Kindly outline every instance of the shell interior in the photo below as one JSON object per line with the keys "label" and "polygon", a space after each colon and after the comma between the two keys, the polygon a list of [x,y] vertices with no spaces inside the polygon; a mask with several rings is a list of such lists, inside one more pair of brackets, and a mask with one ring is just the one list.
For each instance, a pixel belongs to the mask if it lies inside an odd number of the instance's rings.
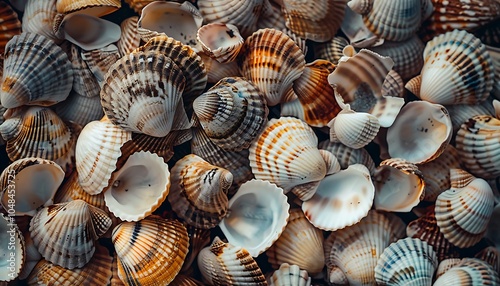
{"label": "shell interior", "polygon": [[25,246],[22,234],[15,223],[13,217],[8,217],[0,213],[1,218],[0,219],[0,281],[10,281],[15,279],[20,273],[25,261]]}

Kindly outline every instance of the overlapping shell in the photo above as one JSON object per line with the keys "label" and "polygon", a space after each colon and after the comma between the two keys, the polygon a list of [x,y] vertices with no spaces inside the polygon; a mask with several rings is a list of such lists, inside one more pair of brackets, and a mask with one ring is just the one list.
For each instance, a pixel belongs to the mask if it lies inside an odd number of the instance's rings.
{"label": "overlapping shell", "polygon": [[25,245],[22,233],[21,232],[16,224],[13,216],[7,216],[2,213],[1,212],[0,217],[0,257],[3,257],[0,261],[0,281],[11,281],[17,278],[24,266],[26,257],[25,250]]}
{"label": "overlapping shell", "polygon": [[333,142],[340,142],[349,147],[356,149],[362,148],[370,143],[376,136],[380,128],[380,124],[378,118],[368,113],[356,112],[349,109],[345,109],[340,112],[329,122],[330,132],[330,140]]}
{"label": "overlapping shell", "polygon": [[268,280],[268,285],[273,286],[283,286],[287,285],[292,286],[311,286],[311,278],[305,270],[301,270],[297,265],[290,265],[287,263],[283,263],[278,270],[276,270]]}
{"label": "overlapping shell", "polygon": [[2,34],[0,36],[0,54],[4,53],[7,43],[16,35],[21,34],[21,23],[18,18],[18,14],[5,2],[0,3],[0,29],[2,30]]}
{"label": "overlapping shell", "polygon": [[52,22],[55,18],[57,14],[56,5],[57,0],[40,1],[32,0],[28,0],[26,4],[25,9],[22,20],[22,30],[25,32],[30,32],[39,34],[44,36],[52,40],[57,43],[60,41],[55,35],[53,28]]}
{"label": "overlapping shell", "polygon": [[497,285],[500,283],[500,279],[497,272],[489,265],[485,262],[481,260],[473,258],[464,258],[459,263],[452,267],[437,279],[433,285],[437,286],[454,285],[471,285],[475,286],[484,285]]}
{"label": "overlapping shell", "polygon": [[65,14],[79,12],[100,17],[113,12],[121,7],[121,2],[117,0],[94,0],[90,1],[82,0],[57,0],[56,4],[57,12]]}
{"label": "overlapping shell", "polygon": [[200,27],[197,32],[197,40],[201,45],[204,52],[212,58],[221,63],[232,62],[237,56],[244,42],[243,36],[242,38],[237,27],[231,24],[216,23],[212,23]]}
{"label": "overlapping shell", "polygon": [[373,175],[375,171],[375,164],[373,160],[367,150],[363,148],[359,149],[354,149],[344,145],[341,143],[334,143],[329,140],[324,140],[319,143],[319,148],[330,151],[337,159],[342,169],[347,169],[350,165],[357,164],[361,164],[368,168],[371,175]]}

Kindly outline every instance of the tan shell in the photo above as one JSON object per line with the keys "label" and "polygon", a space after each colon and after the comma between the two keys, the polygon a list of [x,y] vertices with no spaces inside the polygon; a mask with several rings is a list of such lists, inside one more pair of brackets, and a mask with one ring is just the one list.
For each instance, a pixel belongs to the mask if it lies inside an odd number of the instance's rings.
{"label": "tan shell", "polygon": [[367,145],[374,139],[378,132],[380,127],[380,124],[377,118],[369,113],[356,112],[348,108],[338,113],[328,124],[330,128],[330,141],[343,143],[345,145],[352,148],[357,149],[361,148]]}
{"label": "tan shell", "polygon": [[57,12],[60,13],[67,14],[76,12],[77,13],[83,13],[100,17],[106,15],[115,11],[121,7],[121,1],[117,0],[57,0],[56,4]]}
{"label": "tan shell", "polygon": [[268,285],[271,286],[311,286],[311,278],[305,270],[301,270],[297,265],[290,265],[287,263],[283,263],[278,270],[274,271],[272,275],[268,280]]}
{"label": "tan shell", "polygon": [[440,262],[436,271],[436,280],[446,272],[461,262],[461,259],[459,258],[448,258],[450,259],[445,259]]}
{"label": "tan shell", "polygon": [[22,20],[22,30],[25,32],[30,32],[39,34],[44,36],[52,40],[57,43],[61,40],[56,37],[54,32],[52,23],[57,14],[56,5],[56,0],[41,1],[33,0],[28,0],[26,4],[25,9]]}
{"label": "tan shell", "polygon": [[475,258],[465,258],[447,271],[435,281],[434,286],[455,285],[497,285],[500,283],[500,279],[497,272],[490,265],[483,261]]}
{"label": "tan shell", "polygon": [[89,51],[82,51],[81,55],[87,64],[87,65],[97,79],[100,85],[102,86],[105,76],[111,66],[120,59],[118,49],[115,45],[111,44],[102,48]]}
{"label": "tan shell", "polygon": [[232,62],[237,56],[239,51],[243,45],[244,41],[243,37],[241,36],[237,27],[231,24],[215,23],[210,23],[199,28],[197,32],[197,40],[201,45],[204,52],[212,58],[221,63]]}
{"label": "tan shell", "polygon": [[78,180],[78,172],[73,172],[65,181],[60,187],[57,192],[54,201],[55,203],[68,202],[72,200],[82,200],[89,204],[93,206],[101,209],[109,213],[109,211],[106,206],[103,193],[95,195],[91,195],[84,191],[80,184]]}
{"label": "tan shell", "polygon": [[121,31],[121,36],[117,43],[118,49],[122,57],[130,53],[134,50],[140,46],[141,39],[138,33],[137,28],[137,24],[139,17],[137,16],[132,16],[122,21],[120,25]]}
{"label": "tan shell", "polygon": [[84,126],[90,122],[101,119],[104,115],[102,108],[101,101],[99,96],[92,97],[88,97],[84,96],[72,91],[66,100],[54,106],[55,111],[64,121],[69,122],[73,122],[81,126]]}
{"label": "tan shell", "polygon": [[81,54],[82,50],[77,46],[73,44],[69,44],[70,46],[70,52],[68,55],[73,67],[73,91],[84,96],[89,97],[94,97],[99,96],[100,91],[100,87],[97,79],[89,68],[85,60],[83,59]]}
{"label": "tan shell", "polygon": [[329,151],[337,158],[340,164],[342,169],[347,169],[349,165],[357,164],[361,164],[368,168],[371,175],[373,175],[375,171],[375,163],[366,149],[354,149],[344,145],[341,143],[334,143],[329,140],[324,140],[319,143],[319,148]]}
{"label": "tan shell", "polygon": [[18,15],[7,3],[3,2],[0,5],[0,30],[2,30],[2,34],[0,36],[0,54],[4,53],[6,45],[15,35],[21,34],[21,23],[18,18]]}
{"label": "tan shell", "polygon": [[3,258],[0,262],[0,281],[11,281],[17,278],[25,265],[26,253],[25,245],[22,233],[21,232],[16,224],[13,216],[7,216],[0,212],[0,235],[1,241],[0,256]]}
{"label": "tan shell", "polygon": [[336,36],[331,40],[327,42],[321,43],[314,46],[314,54],[315,58],[319,59],[323,59],[327,60],[336,65],[338,64],[339,60],[343,55],[343,50],[348,44],[349,46],[349,41],[345,38],[340,36]]}

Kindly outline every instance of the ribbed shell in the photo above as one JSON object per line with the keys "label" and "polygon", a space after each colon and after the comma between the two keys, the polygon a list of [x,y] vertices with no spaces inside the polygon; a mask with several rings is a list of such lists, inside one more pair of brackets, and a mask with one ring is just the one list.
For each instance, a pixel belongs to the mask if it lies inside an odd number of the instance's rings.
{"label": "ribbed shell", "polygon": [[495,111],[490,97],[484,101],[480,103],[472,105],[467,104],[463,104],[447,105],[445,106],[449,113],[453,126],[453,131],[455,135],[458,132],[462,124],[469,121],[473,117],[477,115],[488,115],[495,116]]}
{"label": "ribbed shell", "polygon": [[197,40],[201,45],[204,53],[221,63],[231,62],[236,58],[244,42],[243,36],[242,38],[237,27],[231,24],[215,23],[210,23],[199,28],[197,32]]}
{"label": "ribbed shell", "polygon": [[374,116],[368,113],[360,112],[356,112],[349,109],[344,109],[328,123],[330,130],[330,140],[334,142],[340,142],[349,147],[356,149],[362,148],[370,143],[376,136],[379,130],[380,126],[378,119]]}
{"label": "ribbed shell", "polygon": [[82,51],[81,55],[87,64],[87,65],[97,79],[100,85],[102,86],[105,76],[105,75],[113,64],[115,64],[120,58],[119,54],[118,49],[115,45],[111,44],[107,46],[99,49],[95,49],[90,51]]}
{"label": "ribbed shell", "polygon": [[223,242],[219,237],[215,237],[211,245],[201,250],[198,256],[198,265],[204,280],[210,285],[267,285],[264,275],[258,265],[248,252],[244,248],[236,246]]}
{"label": "ribbed shell", "polygon": [[116,43],[121,56],[124,56],[130,53],[134,50],[140,46],[141,38],[137,31],[137,24],[139,17],[137,16],[132,16],[122,21],[120,25],[121,29],[121,35],[120,40]]}
{"label": "ribbed shell", "polygon": [[101,119],[104,115],[102,108],[101,101],[99,96],[92,97],[88,97],[84,96],[72,91],[69,96],[65,101],[61,102],[54,106],[55,111],[64,121],[69,122],[73,122],[81,126],[84,126],[90,122]]}
{"label": "ribbed shell", "polygon": [[77,200],[69,202],[51,205],[40,210],[31,220],[29,230],[34,243],[42,256],[48,261],[68,269],[80,268],[89,262],[93,255],[95,250],[95,241],[107,231],[112,222],[107,213],[98,208],[92,206],[81,200]]}
{"label": "ribbed shell", "polygon": [[241,74],[237,62],[235,61],[222,64],[211,58],[205,54],[201,52],[200,56],[203,61],[207,74],[207,83],[216,83],[220,80],[226,77],[232,77],[241,76]]}
{"label": "ribbed shell", "polygon": [[290,265],[287,263],[283,263],[278,270],[276,270],[268,280],[268,284],[271,286],[311,286],[311,278],[305,270],[301,270],[297,265]]}
{"label": "ribbed shell", "polygon": [[385,79],[382,87],[382,91],[383,95],[387,96],[398,97],[404,97],[405,91],[403,79],[401,77],[394,69],[391,69]]}
{"label": "ribbed shell", "polygon": [[321,43],[314,46],[314,55],[316,59],[322,59],[327,60],[331,62],[336,65],[338,64],[339,60],[343,55],[343,50],[348,44],[349,46],[349,41],[345,38],[340,36],[336,36],[331,40],[327,42]]}
{"label": "ribbed shell", "polygon": [[121,7],[121,1],[117,0],[57,0],[56,7],[58,13],[69,14],[67,13],[79,12],[92,15],[99,17],[106,15],[115,11]]}
{"label": "ribbed shell", "polygon": [[73,44],[69,44],[70,46],[70,52],[68,55],[73,67],[73,90],[77,93],[87,97],[94,97],[99,96],[100,90],[101,89],[97,79],[89,68],[85,60],[83,59],[81,54],[82,50],[77,46]]}
{"label": "ribbed shell", "polygon": [[450,269],[455,266],[461,262],[461,259],[459,258],[450,258],[442,261],[439,264],[435,274],[435,280],[436,280],[446,272]]}
{"label": "ribbed shell", "polygon": [[73,82],[73,70],[67,56],[60,47],[51,40],[35,33],[25,32],[20,35],[14,37],[10,40],[5,48],[5,57],[3,71],[3,80],[0,95],[2,105],[8,108],[17,107],[23,105],[36,105],[49,106],[66,99],[70,92]]}
{"label": "ribbed shell", "polygon": [[463,286],[468,285],[472,286],[489,285],[497,285],[500,283],[500,279],[497,272],[489,265],[485,262],[474,258],[465,258],[447,271],[435,281],[434,286],[456,286],[458,285]]}
{"label": "ribbed shell", "polygon": [[0,236],[1,240],[0,247],[0,255],[2,259],[0,263],[0,281],[4,282],[7,281],[12,281],[18,277],[25,266],[26,254],[25,244],[22,233],[19,229],[15,222],[14,217],[8,216],[0,212]]}
{"label": "ribbed shell", "polygon": [[159,283],[169,284],[179,272],[181,268],[188,251],[189,240],[186,227],[176,220],[164,219],[157,216],[150,216],[137,222],[123,222],[113,229],[112,240],[117,254],[118,274],[125,285],[156,285]]}
{"label": "ribbed shell", "polygon": [[0,54],[4,53],[6,45],[14,36],[21,33],[21,22],[19,21],[17,13],[5,2],[1,2],[0,5],[0,29],[2,32],[0,35]]}
{"label": "ribbed shell", "polygon": [[22,30],[25,32],[30,32],[39,34],[44,36],[56,42],[56,43],[60,41],[56,36],[54,32],[52,23],[57,14],[56,5],[56,0],[39,1],[35,0],[28,0],[26,4],[22,20]]}
{"label": "ribbed shell", "polygon": [[335,155],[338,160],[340,164],[342,169],[346,169],[349,166],[355,164],[362,164],[370,170],[370,174],[374,174],[375,170],[375,163],[366,149],[354,149],[344,145],[341,143],[334,143],[329,140],[324,140],[319,143],[319,148],[329,151]]}
{"label": "ribbed shell", "polygon": [[494,270],[498,273],[500,273],[500,251],[494,246],[488,246],[476,254],[475,257],[476,258],[480,259],[486,262],[491,266],[492,266]]}

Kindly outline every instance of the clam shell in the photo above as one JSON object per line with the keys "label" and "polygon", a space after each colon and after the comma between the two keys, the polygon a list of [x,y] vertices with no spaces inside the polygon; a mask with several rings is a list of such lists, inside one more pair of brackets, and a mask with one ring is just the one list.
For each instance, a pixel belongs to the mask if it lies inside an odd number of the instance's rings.
{"label": "clam shell", "polygon": [[348,44],[349,46],[349,41],[345,38],[340,36],[336,36],[331,40],[314,46],[314,55],[316,59],[324,59],[329,61],[336,65],[339,61],[339,60],[343,55],[343,50]]}
{"label": "clam shell", "polygon": [[57,12],[65,14],[75,13],[82,13],[99,17],[106,15],[115,11],[121,7],[121,1],[117,0],[57,0],[56,4]]}
{"label": "clam shell", "polygon": [[139,34],[137,30],[137,23],[139,18],[137,15],[124,19],[120,25],[121,31],[121,36],[117,43],[117,45],[119,52],[122,57],[130,53],[134,50],[140,46],[141,39]]}
{"label": "clam shell", "polygon": [[100,86],[102,86],[105,76],[105,75],[113,64],[119,60],[120,58],[118,51],[118,49],[115,45],[111,44],[102,48],[89,51],[82,51],[81,56],[85,61],[87,65],[99,82]]}
{"label": "clam shell", "polygon": [[491,266],[492,266],[494,270],[498,273],[500,273],[500,251],[494,246],[489,246],[478,252],[475,256],[475,258],[478,258],[486,262]]}
{"label": "clam shell", "polygon": [[212,58],[221,63],[232,62],[237,56],[239,51],[243,45],[244,41],[243,37],[241,36],[237,27],[231,24],[213,23],[200,27],[197,32],[197,40],[201,45],[204,52]]}
{"label": "clam shell", "polygon": [[330,141],[335,142],[340,142],[349,147],[356,149],[362,148],[371,142],[378,133],[380,126],[378,118],[368,113],[356,112],[349,109],[344,109],[328,123],[330,130]]}
{"label": "clam shell", "polygon": [[283,97],[292,85],[295,80],[301,76],[305,66],[305,57],[301,50],[289,36],[278,30],[265,28],[259,30],[246,39],[244,44],[239,54],[238,61],[240,68],[241,74],[256,84],[262,92],[266,94],[267,103],[270,107],[276,105],[282,101]]}
{"label": "clam shell", "polygon": [[123,222],[113,229],[112,239],[117,255],[118,275],[125,285],[155,285],[159,282],[169,284],[179,272],[181,268],[187,253],[189,243],[187,229],[178,220],[163,219],[157,216],[150,216],[142,220],[135,222]]}
{"label": "clam shell", "polygon": [[481,260],[473,258],[464,258],[456,265],[451,268],[447,271],[435,281],[434,286],[455,285],[470,285],[474,286],[485,285],[498,285],[500,281],[498,274],[492,267],[485,262]]}
{"label": "clam shell", "polygon": [[477,115],[488,115],[495,116],[495,111],[492,102],[490,98],[480,103],[472,105],[466,104],[461,104],[447,105],[445,106],[449,113],[452,122],[454,135],[458,132],[462,124],[469,121],[473,117]]}
{"label": "clam shell", "polygon": [[25,245],[22,233],[21,232],[15,223],[14,217],[10,215],[8,216],[1,213],[0,216],[0,233],[1,243],[0,256],[3,258],[0,261],[0,281],[12,281],[18,277],[25,263],[26,254],[25,253]]}
{"label": "clam shell", "polygon": [[206,69],[207,77],[207,83],[216,83],[220,80],[226,77],[234,77],[241,76],[239,68],[236,61],[226,63],[222,64],[211,58],[203,53],[199,53],[200,56],[203,62]]}
{"label": "clam shell", "polygon": [[434,251],[431,246],[424,241],[414,238],[405,238],[397,241],[388,246],[381,255],[375,268],[375,277],[377,284],[382,285],[431,285],[434,272],[438,266],[438,262]]}
{"label": "clam shell", "polygon": [[232,183],[233,177],[230,172],[222,168],[213,165],[196,155],[190,154],[177,161],[171,171],[171,177],[172,182],[170,192],[168,199],[173,209],[179,217],[189,224],[198,228],[207,229],[215,227],[222,219],[226,215],[228,204],[227,191]]}
{"label": "clam shell", "polygon": [[232,245],[244,247],[249,252],[251,256],[256,257],[265,251],[279,238],[286,226],[289,215],[289,205],[282,189],[266,181],[256,180],[251,180],[241,185],[239,189],[229,202],[227,214],[222,220],[219,226],[224,234]]}
{"label": "clam shell", "polygon": [[29,230],[34,243],[41,255],[48,261],[68,269],[80,268],[89,262],[95,251],[95,241],[107,231],[112,222],[107,213],[80,200],[77,200],[66,203],[55,204],[44,208],[38,211],[31,221]]}
{"label": "clam shell", "polygon": [[89,97],[94,97],[99,96],[100,90],[100,86],[97,79],[89,68],[86,62],[82,57],[80,48],[74,44],[70,44],[71,48],[70,47],[69,60],[71,61],[73,68],[73,91],[84,96]]}
{"label": "clam shell", "polygon": [[73,81],[73,71],[66,55],[53,41],[41,35],[25,32],[20,35],[15,36],[10,40],[5,48],[5,57],[3,71],[3,77],[2,88],[0,94],[1,104],[9,109],[23,105],[36,105],[49,106],[66,99],[70,92]]}
{"label": "clam shell", "polygon": [[8,42],[16,35],[21,34],[21,23],[18,18],[18,14],[5,2],[0,3],[0,30],[2,30],[2,34],[0,36],[0,54],[3,54],[5,52],[5,48]]}
{"label": "clam shell", "polygon": [[255,138],[261,133],[267,122],[268,109],[266,103],[265,95],[251,82],[245,78],[235,77],[228,77],[221,80],[206,92],[195,99],[193,103],[193,108],[201,126],[209,138],[216,144],[222,148],[229,151],[239,151],[243,149],[247,149]]}
{"label": "clam shell", "polygon": [[65,101],[61,102],[54,106],[55,111],[64,121],[71,122],[84,126],[90,122],[101,119],[103,117],[104,113],[102,109],[101,100],[99,96],[91,97],[84,96],[75,92],[71,92],[67,99]]}
{"label": "clam shell", "polygon": [[56,0],[41,1],[33,0],[28,0],[26,4],[25,9],[22,20],[22,30],[25,32],[30,32],[42,35],[52,40],[57,43],[61,40],[56,37],[54,32],[52,23],[57,14],[56,5]]}
{"label": "clam shell", "polygon": [[329,140],[324,140],[319,143],[320,150],[324,149],[332,153],[337,158],[340,165],[342,169],[347,169],[350,165],[357,164],[361,164],[368,168],[371,175],[373,175],[375,171],[375,163],[366,149],[354,149],[347,146],[341,143],[334,143]]}
{"label": "clam shell", "polygon": [[268,280],[268,286],[284,286],[286,285],[291,286],[311,286],[311,278],[305,270],[301,270],[297,265],[290,265],[287,263],[283,263],[278,270],[276,270]]}

